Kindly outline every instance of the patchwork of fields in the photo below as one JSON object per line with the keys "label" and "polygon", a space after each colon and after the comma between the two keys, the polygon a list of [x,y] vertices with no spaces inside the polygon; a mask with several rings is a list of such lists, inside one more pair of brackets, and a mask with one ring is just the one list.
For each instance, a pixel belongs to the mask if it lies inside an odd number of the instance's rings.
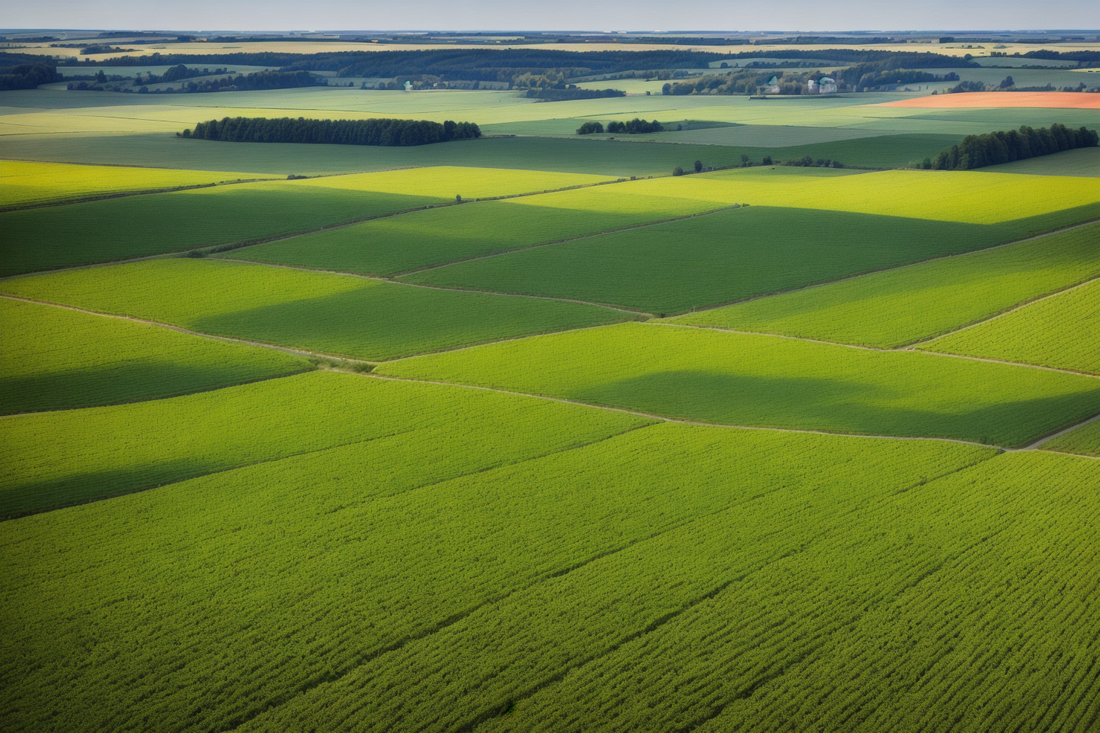
{"label": "patchwork of fields", "polygon": [[[537,103],[519,92],[445,89],[412,93],[328,87],[168,96],[46,89],[0,92],[0,636],[0,730],[16,732],[187,731],[747,731],[1093,731],[1099,726],[1100,570],[1100,195],[1091,147],[973,171],[901,170],[973,134],[1056,123],[1097,128],[1092,94],[999,92],[985,95],[888,92],[778,98],[660,94],[660,78],[582,83],[596,89],[621,83],[628,97]],[[176,138],[170,133],[222,115],[348,119],[384,117],[477,121],[487,138],[412,147],[235,143]],[[579,124],[640,117],[668,123],[662,134],[574,136]],[[1022,81],[1075,76],[1069,67],[1011,69]],[[1009,73],[984,63],[973,78]]]}

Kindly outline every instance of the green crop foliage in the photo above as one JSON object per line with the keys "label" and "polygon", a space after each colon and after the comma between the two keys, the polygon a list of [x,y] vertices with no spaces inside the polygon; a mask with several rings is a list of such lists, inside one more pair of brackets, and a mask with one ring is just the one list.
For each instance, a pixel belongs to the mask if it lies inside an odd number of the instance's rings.
{"label": "green crop foliage", "polygon": [[114,199],[0,214],[0,225],[6,233],[0,244],[0,275],[11,275],[70,266],[146,256],[211,245],[223,245],[312,230],[329,225],[440,203],[441,198],[332,189],[308,185],[311,181],[284,181],[237,185]]}
{"label": "green crop foliage", "polygon": [[264,174],[172,170],[149,168],[127,168],[119,166],[91,166],[23,161],[6,161],[0,161],[0,207],[6,208],[128,192],[166,189],[190,186],[207,185],[234,179],[267,178]]}
{"label": "green crop foliage", "polygon": [[[923,350],[967,355],[1100,374],[1100,279],[963,330],[939,338],[919,347]],[[1095,230],[1091,245],[1096,249]]]}
{"label": "green crop foliage", "polygon": [[431,197],[453,200],[458,195],[464,199],[487,198],[533,193],[605,182],[610,179],[605,176],[534,170],[514,170],[483,167],[432,166],[402,170],[317,178],[308,181],[309,187]]}
{"label": "green crop foliage", "polygon": [[[312,373],[175,398],[115,406],[4,417],[2,451],[6,471],[0,482],[0,516],[11,516],[123,494],[226,469],[382,438],[447,422],[462,424],[482,409],[480,431],[500,430],[503,437],[509,435],[508,409],[522,409],[530,414],[547,412],[529,407],[542,401],[481,399],[477,391],[386,381],[330,372]],[[637,426],[647,421],[583,407],[561,407],[560,414],[570,417],[564,428],[558,419],[559,438],[545,440],[585,443],[591,435],[604,436],[606,426]],[[542,418],[553,424],[553,415]]]}
{"label": "green crop foliage", "polygon": [[[871,533],[874,521],[845,522],[846,518],[938,476],[991,457],[993,451],[966,446],[667,425],[651,427],[631,416],[480,391],[360,380],[364,391],[405,395],[405,406],[375,399],[378,439],[212,475],[153,491],[0,524],[0,595],[11,632],[0,637],[11,731],[73,728],[180,731],[233,728],[254,718],[251,729],[284,729],[333,693],[350,725],[404,730],[419,722],[434,730],[459,728],[503,695],[527,689],[574,665],[579,656],[622,640],[715,587],[793,553],[832,529],[853,525]],[[286,717],[255,716],[286,702]],[[372,691],[370,695],[346,696],[349,683]],[[389,694],[375,696],[376,685],[389,683]],[[135,531],[135,521],[156,531]]]}
{"label": "green crop foliage", "polygon": [[637,229],[567,242],[412,274],[402,279],[412,282],[501,292],[543,295],[619,305],[664,314],[791,289],[867,271],[987,246],[1015,238],[1015,232],[1009,226],[989,226],[819,210],[753,206]]}
{"label": "green crop foliage", "polygon": [[[485,731],[633,730],[766,731],[891,731],[1088,730],[1095,715],[1100,678],[1093,665],[1100,612],[1085,600],[1100,592],[1090,549],[1100,512],[1095,486],[1100,479],[1100,464],[1086,459],[1035,453],[1002,456],[892,497],[866,494],[866,503],[783,556],[786,538],[768,541],[776,555],[759,569],[740,568],[709,576],[679,608],[671,604],[648,628],[610,604],[597,619],[588,615],[576,625],[585,629],[618,623],[616,643],[591,643],[538,689],[533,683],[494,709],[485,704]],[[695,565],[689,561],[638,593],[642,598],[693,580]],[[525,662],[558,651],[533,632]],[[550,605],[530,612],[529,628],[542,630],[558,609]],[[505,677],[512,669],[488,650],[484,666]],[[702,531],[694,537],[696,556],[718,548]],[[444,663],[426,652],[421,679],[433,679],[423,669]],[[340,730],[374,730],[360,718]],[[588,590],[594,596],[610,584],[610,578]],[[313,697],[326,698],[323,687]]]}
{"label": "green crop foliage", "polygon": [[1030,218],[1100,203],[1100,189],[1089,179],[1063,177],[1021,176],[970,171],[889,171],[843,176],[803,176],[778,168],[750,168],[674,178],[646,180],[624,184],[629,190],[651,195],[674,196],[730,204],[735,203],[829,210],[977,224],[994,224]]}
{"label": "green crop foliage", "polygon": [[296,347],[333,355],[378,360],[539,333],[611,323],[632,318],[630,314],[596,306],[491,294],[435,290],[354,277],[241,263],[185,258],[175,258],[17,278],[0,283],[0,290],[13,295],[138,317],[207,333]]}
{"label": "green crop foliage", "polygon": [[[676,318],[677,323],[788,335],[880,347],[892,347],[928,338],[988,317],[1027,301],[1100,275],[1100,250],[1094,245],[1100,235],[1100,223],[990,250],[918,264]],[[1077,323],[1070,318],[1062,326],[1075,328]]]}
{"label": "green crop foliage", "polygon": [[[612,185],[557,193],[420,211],[323,232],[235,250],[225,256],[260,261],[366,274],[390,274],[495,253],[525,246],[571,238],[696,213],[714,205],[653,197],[639,197],[642,201],[615,194]],[[606,208],[577,208],[585,202],[601,204]]]}
{"label": "green crop foliage", "polygon": [[0,414],[68,409],[162,398],[296,373],[312,368],[308,361],[290,354],[193,336],[146,324],[88,314],[40,304],[0,299],[0,331],[4,342],[0,352]]}
{"label": "green crop foliage", "polygon": [[986,172],[993,172],[1039,175],[1074,176],[1100,177],[1100,148],[1079,148],[1058,153],[985,168]]}
{"label": "green crop foliage", "polygon": [[[675,417],[729,424],[905,436],[943,437],[1015,446],[1100,411],[1100,383],[1089,377],[912,352],[882,352],[760,335],[645,324],[620,325],[501,343],[457,352],[413,358],[382,365],[380,374],[448,381],[572,399]],[[553,369],[532,369],[531,364],[550,364]]]}
{"label": "green crop foliage", "polygon": [[1100,457],[1100,421],[1093,420],[1087,424],[1073,430],[1041,446],[1049,450]]}

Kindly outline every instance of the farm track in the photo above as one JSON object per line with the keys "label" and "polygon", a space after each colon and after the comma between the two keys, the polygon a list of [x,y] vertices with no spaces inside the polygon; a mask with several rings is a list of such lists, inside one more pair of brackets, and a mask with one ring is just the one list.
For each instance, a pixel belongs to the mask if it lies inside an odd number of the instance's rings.
{"label": "farm track", "polygon": [[[1033,450],[1040,449],[1047,443],[1092,423],[1100,419],[1100,414],[1091,417],[1048,435],[1024,447],[1016,450]],[[1094,460],[1100,460],[1100,457],[1086,456],[1079,454],[1074,454],[1068,453],[1065,455],[1073,455],[1086,458],[1090,458]]]}
{"label": "farm track", "polygon": [[[928,436],[903,436],[732,424],[691,420],[562,398],[490,387],[435,380],[404,378],[335,367],[324,368],[365,377],[390,381],[400,381],[494,392],[508,395],[533,398],[615,412],[676,424],[743,430],[753,430],[886,440],[927,441],[946,442],[1011,452],[1035,449],[1038,443],[1019,448],[1013,448],[958,439]],[[203,333],[160,322],[15,296],[0,294],[0,298],[35,303],[103,317],[112,318],[155,326],[194,336],[276,350],[303,357],[355,364],[372,368],[386,361],[373,362],[360,359],[275,345],[267,343]],[[1005,364],[1011,366],[1060,372],[1100,379],[1100,377],[1044,367],[945,354],[932,354],[938,356]],[[869,351],[891,351],[820,341],[814,342]],[[427,353],[442,353],[476,348],[488,344],[472,344],[451,349]],[[728,330],[677,324],[652,324],[658,325],[709,330]],[[501,343],[523,339],[531,336],[521,336],[487,343]],[[589,326],[568,331],[587,330],[604,326]],[[775,336],[771,334],[735,332],[759,336]],[[1083,424],[1078,423],[1061,431],[1067,432]],[[793,340],[810,340],[787,336],[778,336]],[[1042,439],[1039,444],[1060,434]]]}

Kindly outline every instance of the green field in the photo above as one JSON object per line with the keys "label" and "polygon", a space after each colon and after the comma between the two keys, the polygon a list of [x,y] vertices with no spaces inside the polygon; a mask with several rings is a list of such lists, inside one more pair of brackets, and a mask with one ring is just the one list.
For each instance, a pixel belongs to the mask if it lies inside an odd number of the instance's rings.
{"label": "green field", "polygon": [[[727,424],[904,436],[943,437],[1016,447],[1100,410],[1100,384],[1094,378],[910,352],[881,352],[774,337],[662,325],[625,324],[515,341],[450,353],[412,358],[382,365],[378,373],[413,379],[440,380],[570,399],[673,417]],[[553,369],[533,370],[531,364],[550,364]]]}
{"label": "green field", "polygon": [[300,348],[332,355],[378,360],[533,334],[606,324],[633,318],[631,314],[596,306],[520,297],[438,290],[354,277],[250,264],[188,258],[171,258],[17,278],[0,283],[0,291],[7,294],[166,323],[201,332]]}
{"label": "green field", "polygon": [[879,347],[895,347],[950,331],[1046,294],[1100,275],[1100,250],[1096,246],[1100,224],[1094,224],[998,248],[900,268],[676,318],[676,323],[780,334]]}
{"label": "green field", "polygon": [[196,337],[149,325],[4,298],[0,300],[0,329],[4,334],[4,347],[0,352],[0,414],[79,408],[161,398],[291,374],[313,368],[306,360],[285,353]]}
{"label": "green field", "polygon": [[[164,731],[228,729],[252,720],[249,729],[286,730],[331,698],[350,707],[339,715],[351,725],[399,731],[426,724],[433,730],[454,729],[563,672],[598,650],[608,651],[660,619],[818,539],[823,530],[917,485],[990,457],[991,451],[966,446],[661,425],[609,437],[645,424],[634,417],[469,390],[387,383],[349,377],[377,409],[396,398],[373,431],[401,435],[225,472],[144,493],[0,525],[0,596],[13,629],[0,640],[12,731],[74,726],[123,731],[144,729],[151,714]],[[449,466],[418,461],[422,451],[454,441]],[[39,656],[51,660],[17,677],[9,660]],[[129,515],[158,528],[153,535],[132,532]],[[80,664],[59,664],[79,648],[87,650]],[[448,418],[459,404],[469,418],[457,424]],[[343,694],[347,684],[370,691],[360,697]],[[967,531],[969,521],[946,531],[949,537]],[[865,473],[854,480],[849,467],[857,462]],[[494,449],[507,446],[507,455],[487,459]],[[119,640],[110,649],[94,639]],[[577,419],[592,420],[583,434]]]}
{"label": "green field", "polygon": [[1100,421],[1095,420],[1043,445],[1043,449],[1048,450],[1080,454],[1089,456],[1100,457]]}
{"label": "green field", "polygon": [[995,166],[991,166],[982,170],[986,172],[995,172],[1040,175],[1100,177],[1100,148],[1080,148],[1051,155],[1038,157]]}
{"label": "green field", "polygon": [[262,178],[267,175],[198,171],[186,171],[150,168],[128,168],[117,166],[83,166],[49,163],[14,161],[0,161],[0,208],[13,208],[44,203],[101,196],[126,192],[146,191],[212,184],[227,180]]}
{"label": "green field", "polygon": [[[449,461],[491,462],[520,449],[517,445],[493,445],[530,432],[525,449],[535,455],[585,443],[645,424],[646,420],[606,411],[466,390],[394,382],[328,372],[312,373],[169,399],[114,406],[3,417],[4,439],[0,445],[6,470],[0,482],[0,517],[30,513],[137,491],[237,467],[265,463],[292,456],[307,456],[327,449],[402,436],[415,430],[452,430],[458,442],[453,456],[440,458],[441,467]],[[360,481],[369,462],[346,466],[350,480]],[[375,479],[386,489],[385,471]],[[452,438],[436,435],[431,440],[446,441]],[[43,434],[55,436],[49,443],[42,440]]]}
{"label": "green field", "polygon": [[[943,336],[919,347],[924,350],[968,355],[1100,374],[1100,280],[1093,280],[1088,283],[963,330]],[[1094,249],[1097,240],[1092,240]]]}
{"label": "green field", "polygon": [[543,247],[421,272],[402,278],[410,282],[502,292],[537,294],[625,306],[662,314],[688,311],[693,308],[734,301],[924,259],[989,246],[1015,237],[1012,228],[805,209],[754,206]]}
{"label": "green field", "polygon": [[[227,257],[365,274],[387,275],[528,246],[690,215],[717,207],[713,204],[669,198],[616,195],[616,186],[602,186],[556,193],[419,211],[320,233],[292,238],[232,251]],[[582,209],[572,207],[594,204],[596,208]],[[571,209],[563,216],[563,208]]]}

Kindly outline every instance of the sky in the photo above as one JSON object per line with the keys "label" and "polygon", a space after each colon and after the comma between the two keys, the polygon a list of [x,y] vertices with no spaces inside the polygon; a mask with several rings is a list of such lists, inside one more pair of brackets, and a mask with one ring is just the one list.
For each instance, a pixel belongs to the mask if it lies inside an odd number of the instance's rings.
{"label": "sky", "polygon": [[539,2],[516,0],[476,0],[470,3],[453,0],[310,0],[190,0],[173,4],[147,0],[10,0],[0,12],[0,28],[37,28],[157,30],[442,30],[607,30],[652,31],[701,30],[752,31],[769,30],[819,32],[850,30],[987,30],[1100,29],[1100,4],[1094,0],[920,0],[916,2],[892,2],[881,0],[775,0],[763,3],[740,0],[602,0],[554,0]]}

